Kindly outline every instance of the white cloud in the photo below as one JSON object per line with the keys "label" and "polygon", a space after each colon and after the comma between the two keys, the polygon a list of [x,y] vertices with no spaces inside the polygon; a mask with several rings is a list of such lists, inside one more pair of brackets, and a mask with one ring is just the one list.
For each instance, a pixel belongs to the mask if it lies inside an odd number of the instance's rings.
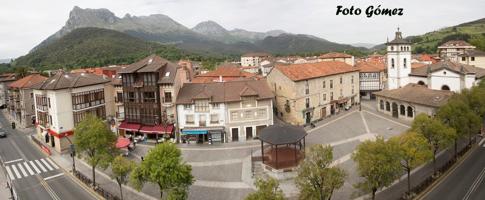
{"label": "white cloud", "polygon": [[[457,24],[485,17],[482,10],[485,6],[485,0],[469,0],[465,3],[460,1],[450,0],[409,0],[405,1],[381,0],[265,0],[82,0],[18,0],[2,2],[0,8],[0,58],[18,57],[27,53],[30,49],[61,28],[69,16],[69,11],[76,5],[82,8],[107,8],[120,17],[127,13],[134,15],[165,14],[182,24],[190,28],[202,21],[213,20],[219,23],[227,29],[241,28],[256,31],[265,31],[273,29],[280,29],[294,33],[312,34],[333,41],[343,43],[354,43],[358,42],[377,43],[384,42],[387,36],[391,37],[397,26],[401,27],[405,35],[413,35],[420,34],[440,28]],[[361,7],[363,10],[370,5],[392,8],[397,7],[404,7],[404,16],[376,16],[368,19],[363,13],[359,16],[335,16],[337,5]]]}

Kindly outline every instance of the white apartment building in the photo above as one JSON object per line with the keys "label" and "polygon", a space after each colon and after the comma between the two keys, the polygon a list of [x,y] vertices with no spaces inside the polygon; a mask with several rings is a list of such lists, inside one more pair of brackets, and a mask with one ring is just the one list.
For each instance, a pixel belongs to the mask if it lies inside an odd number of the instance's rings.
{"label": "white apartment building", "polygon": [[37,135],[40,140],[46,143],[58,152],[63,152],[69,148],[69,144],[68,138],[72,141],[73,130],[76,125],[85,118],[87,114],[93,114],[105,120],[108,114],[106,106],[107,102],[114,101],[114,97],[109,93],[105,92],[105,85],[111,81],[98,75],[81,73],[79,74],[61,72],[36,85],[32,86],[33,90],[36,120]]}
{"label": "white apartment building", "polygon": [[267,58],[271,57],[271,55],[267,53],[247,53],[241,56],[241,66],[246,67],[253,66],[259,66],[260,62]]}
{"label": "white apartment building", "polygon": [[476,47],[464,41],[460,40],[453,40],[444,43],[439,46],[438,47],[438,52],[440,57],[443,58],[448,59],[455,62],[458,62],[459,55],[464,53],[468,50],[472,50],[476,48]]}
{"label": "white apartment building", "polygon": [[178,125],[183,142],[187,140],[201,142],[226,142],[251,140],[258,135],[263,128],[273,124],[272,103],[273,95],[265,80],[242,80],[238,81],[205,83],[186,83],[181,89],[177,98],[177,107]]}

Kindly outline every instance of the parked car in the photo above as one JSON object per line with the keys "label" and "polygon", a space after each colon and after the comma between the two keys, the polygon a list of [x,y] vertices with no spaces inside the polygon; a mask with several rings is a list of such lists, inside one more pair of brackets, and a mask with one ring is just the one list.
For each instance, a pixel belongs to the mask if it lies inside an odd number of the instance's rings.
{"label": "parked car", "polygon": [[7,133],[2,129],[0,129],[0,138],[4,138],[7,137]]}

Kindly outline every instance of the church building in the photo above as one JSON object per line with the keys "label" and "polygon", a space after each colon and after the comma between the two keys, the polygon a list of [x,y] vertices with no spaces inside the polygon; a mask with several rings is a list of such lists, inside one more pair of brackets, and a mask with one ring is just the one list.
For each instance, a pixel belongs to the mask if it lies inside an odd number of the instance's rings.
{"label": "church building", "polygon": [[404,39],[398,27],[394,40],[386,43],[387,47],[387,87],[385,90],[373,93],[377,98],[378,106],[378,111],[388,114],[396,118],[407,120],[412,120],[418,113],[425,113],[429,115],[434,115],[437,109],[446,103],[453,93],[458,92],[464,89],[468,89],[478,84],[485,76],[485,69],[479,68],[473,66],[455,62],[446,59],[437,63],[426,65],[416,68],[411,68],[411,43]]}

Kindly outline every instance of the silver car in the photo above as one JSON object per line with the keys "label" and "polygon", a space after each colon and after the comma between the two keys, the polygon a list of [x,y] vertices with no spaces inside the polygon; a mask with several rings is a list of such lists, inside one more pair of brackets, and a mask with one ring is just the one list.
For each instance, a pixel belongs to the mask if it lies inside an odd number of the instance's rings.
{"label": "silver car", "polygon": [[0,138],[4,138],[7,137],[7,133],[2,129],[0,129]]}

